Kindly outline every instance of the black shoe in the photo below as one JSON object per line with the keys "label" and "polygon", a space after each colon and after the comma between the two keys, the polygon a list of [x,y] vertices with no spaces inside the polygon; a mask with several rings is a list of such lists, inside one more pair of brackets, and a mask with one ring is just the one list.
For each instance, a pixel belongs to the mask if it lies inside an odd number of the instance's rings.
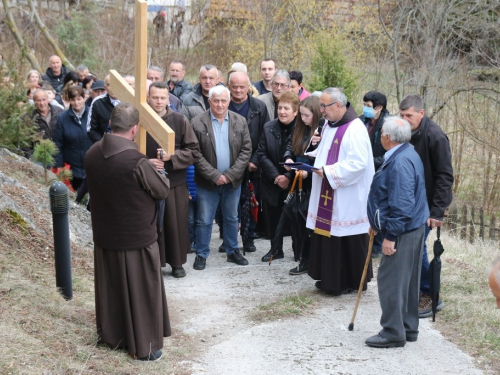
{"label": "black shoe", "polygon": [[374,259],[379,257],[382,256],[383,252],[382,254],[382,249],[380,248],[372,248],[371,258]]}
{"label": "black shoe", "polygon": [[186,276],[186,273],[182,266],[180,267],[172,267],[172,276],[175,278],[182,278]]}
{"label": "black shoe", "polygon": [[376,348],[387,348],[400,347],[404,347],[406,343],[406,340],[402,341],[391,341],[377,334],[365,340],[365,344],[368,346]]}
{"label": "black shoe", "polygon": [[206,265],[206,259],[203,257],[197,255],[194,262],[193,267],[196,270],[204,270]]}
{"label": "black shoe", "polygon": [[419,336],[410,336],[406,335],[406,341],[409,342],[416,342],[418,337]]}
{"label": "black shoe", "polygon": [[220,246],[218,250],[219,253],[224,253],[226,252],[224,246],[224,244],[220,245]]}
{"label": "black shoe", "polygon": [[306,263],[302,263],[302,262],[296,267],[292,268],[289,272],[290,275],[300,275],[308,272],[308,264]]}
{"label": "black shoe", "polygon": [[[274,260],[279,259],[283,259],[284,257],[284,255],[283,250],[279,250],[276,254],[274,254],[272,259]],[[272,254],[272,250],[270,250],[267,254],[262,257],[262,262],[269,262]]]}
{"label": "black shoe", "polygon": [[317,281],[315,284],[316,288],[320,289],[323,292],[329,295],[334,296],[338,296],[351,293],[355,291],[354,289],[347,289],[343,290],[340,292],[335,292],[323,288],[322,285],[321,281]]}
{"label": "black shoe", "polygon": [[249,264],[247,259],[244,258],[239,251],[240,250],[235,250],[234,253],[230,254],[227,255],[227,262],[232,262],[242,266],[247,265]]}
{"label": "black shoe", "polygon": [[138,358],[138,360],[143,361],[157,361],[161,359],[162,355],[162,351],[160,350],[157,351],[152,353],[151,353],[147,356],[142,358]]}
{"label": "black shoe", "polygon": [[251,240],[244,243],[243,248],[244,252],[255,252],[256,250],[256,248],[254,244],[253,240]]}

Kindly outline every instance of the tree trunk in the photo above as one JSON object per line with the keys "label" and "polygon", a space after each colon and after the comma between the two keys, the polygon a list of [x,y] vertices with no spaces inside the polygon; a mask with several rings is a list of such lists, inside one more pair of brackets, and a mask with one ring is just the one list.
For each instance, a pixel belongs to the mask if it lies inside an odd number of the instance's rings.
{"label": "tree trunk", "polygon": [[22,54],[30,63],[32,68],[41,72],[43,71],[35,55],[31,52],[24,39],[21,33],[17,27],[15,20],[12,14],[10,2],[9,0],[2,0],[3,5],[5,13],[5,18],[4,22],[9,28],[16,42],[20,49]]}
{"label": "tree trunk", "polygon": [[72,70],[76,70],[75,68],[67,58],[61,49],[58,45],[56,41],[51,35],[36,11],[33,0],[27,0],[37,25],[46,39],[49,43],[54,49],[55,53],[61,58],[63,64],[68,68]]}

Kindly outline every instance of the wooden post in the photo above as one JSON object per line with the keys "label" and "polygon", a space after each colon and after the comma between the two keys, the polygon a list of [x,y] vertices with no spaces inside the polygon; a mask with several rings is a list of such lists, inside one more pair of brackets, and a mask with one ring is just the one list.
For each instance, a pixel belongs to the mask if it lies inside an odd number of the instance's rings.
{"label": "wooden post", "polygon": [[469,242],[473,243],[475,239],[475,209],[473,205],[471,208],[470,233],[470,235]]}
{"label": "wooden post", "polygon": [[490,219],[490,223],[489,234],[490,240],[495,241],[496,228],[495,227],[495,215],[494,217],[493,213]]}
{"label": "wooden post", "polygon": [[465,239],[467,236],[467,207],[465,204],[462,209],[461,228],[461,239]]}
{"label": "wooden post", "polygon": [[484,241],[484,209],[482,206],[480,209],[480,224],[479,235],[482,241],[483,239]]}
{"label": "wooden post", "polygon": [[136,0],[135,13],[135,90],[126,82],[116,70],[110,70],[110,81],[113,92],[120,101],[131,103],[138,109],[140,117],[140,130],[136,139],[139,149],[142,153],[146,153],[146,130],[152,136],[165,151],[172,155],[175,151],[175,133],[147,103],[146,82],[147,76],[147,3],[143,0]]}

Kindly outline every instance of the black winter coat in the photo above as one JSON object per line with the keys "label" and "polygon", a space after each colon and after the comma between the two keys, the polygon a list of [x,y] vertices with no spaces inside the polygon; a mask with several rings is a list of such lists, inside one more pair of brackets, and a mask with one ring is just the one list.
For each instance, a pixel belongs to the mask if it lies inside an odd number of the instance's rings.
{"label": "black winter coat", "polygon": [[[391,116],[386,108],[381,113],[375,124],[375,128],[370,136],[370,142],[372,147],[372,151],[375,169],[376,172],[383,163],[384,161],[384,156],[386,152],[381,143],[381,133],[383,124],[387,116]],[[360,118],[368,129],[368,124],[370,121],[370,119],[366,118],[362,115]]]}
{"label": "black winter coat", "polygon": [[451,158],[451,151],[449,141],[446,135],[438,125],[426,116],[424,116],[418,129],[412,132],[412,136],[410,142],[421,158],[424,168],[426,190],[430,213],[430,217],[438,220],[442,220],[446,209],[452,202],[452,187],[454,179]]}
{"label": "black winter coat", "polygon": [[88,107],[85,107],[85,111],[81,119],[78,119],[71,107],[59,115],[54,133],[54,141],[60,151],[56,156],[55,167],[61,167],[66,163],[71,165],[71,170],[74,177],[81,178],[85,177],[84,162],[84,156],[92,144],[91,140],[87,137]]}
{"label": "black winter coat", "polygon": [[284,161],[284,153],[280,153],[281,148],[285,146],[286,143],[290,141],[293,136],[293,130],[295,123],[290,124],[290,131],[285,139],[281,136],[280,122],[277,118],[265,124],[258,147],[257,152],[259,162],[262,172],[260,182],[260,192],[261,198],[271,205],[276,207],[282,190],[278,185],[274,184],[274,179],[279,175],[285,175],[291,181],[294,176],[294,171],[286,171],[279,163]]}
{"label": "black winter coat", "polygon": [[59,94],[61,93],[63,86],[63,82],[64,76],[70,71],[63,65],[62,64],[61,73],[59,76],[55,76],[52,70],[52,68],[47,68],[46,73],[42,76],[42,80],[45,81],[49,82],[56,92]]}
{"label": "black winter coat", "polygon": [[249,95],[248,97],[250,109],[249,110],[246,118],[249,130],[252,143],[252,155],[250,161],[256,165],[259,166],[257,151],[258,146],[264,126],[270,120],[265,104],[261,101]]}
{"label": "black winter coat", "polygon": [[90,130],[87,136],[91,139],[92,143],[94,143],[102,139],[104,133],[106,133],[108,128],[111,113],[114,107],[110,99],[108,93],[103,96],[95,99],[92,104],[91,118],[89,119],[90,123]]}

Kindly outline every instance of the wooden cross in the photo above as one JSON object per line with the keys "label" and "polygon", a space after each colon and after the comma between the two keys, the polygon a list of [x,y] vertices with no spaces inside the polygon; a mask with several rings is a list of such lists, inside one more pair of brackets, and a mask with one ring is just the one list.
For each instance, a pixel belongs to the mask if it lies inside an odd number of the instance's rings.
{"label": "wooden cross", "polygon": [[324,206],[328,206],[327,205],[328,200],[332,200],[332,197],[329,197],[328,194],[329,190],[326,190],[324,195],[320,195],[322,196],[320,197],[325,199],[324,202]]}
{"label": "wooden cross", "polygon": [[146,153],[146,130],[155,139],[162,148],[170,154],[174,154],[175,148],[175,133],[148,104],[146,100],[147,60],[147,3],[143,0],[135,0],[135,90],[130,86],[116,70],[110,70],[110,82],[113,92],[121,102],[127,102],[132,104],[138,109],[140,117],[140,130],[136,139],[139,149],[142,153]]}

